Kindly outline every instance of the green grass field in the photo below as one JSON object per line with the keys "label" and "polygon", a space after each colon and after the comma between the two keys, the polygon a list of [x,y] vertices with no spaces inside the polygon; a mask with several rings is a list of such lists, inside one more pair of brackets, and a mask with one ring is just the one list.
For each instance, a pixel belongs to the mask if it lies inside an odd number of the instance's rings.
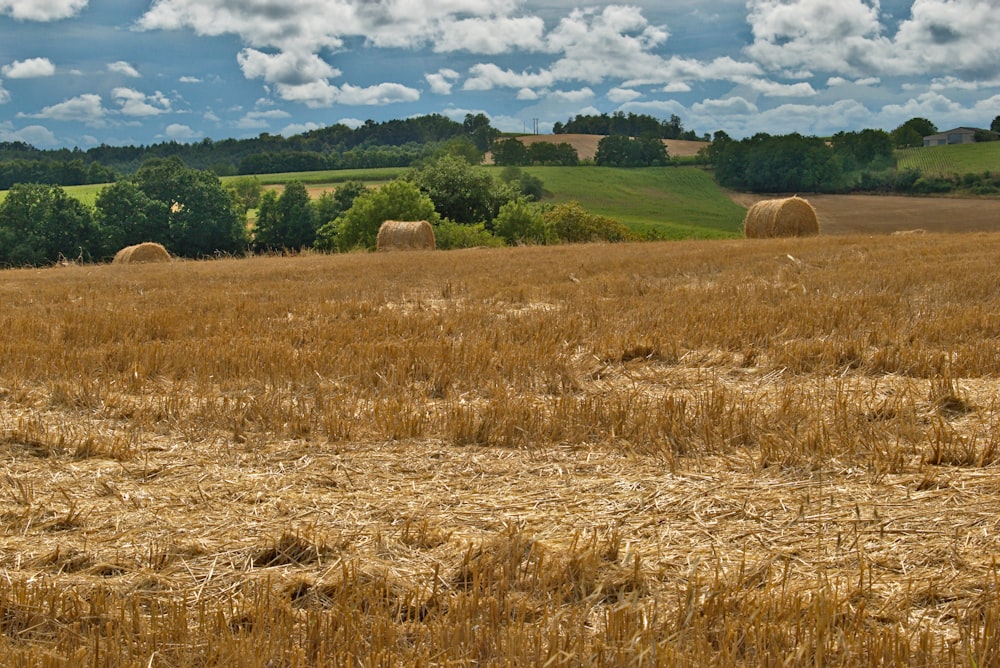
{"label": "green grass field", "polygon": [[986,172],[1000,172],[1000,141],[972,144],[943,146],[921,147],[897,151],[897,165],[900,170],[911,169],[919,169],[925,176],[940,176],[974,174]]}
{"label": "green grass field", "polygon": [[559,202],[574,200],[589,211],[615,218],[637,232],[655,231],[669,238],[722,238],[738,236],[741,231],[745,209],[734,203],[715,182],[709,173],[697,168],[656,168],[622,169],[598,167],[532,167],[525,170],[542,179],[547,194],[546,201]]}
{"label": "green grass field", "polygon": [[[296,172],[256,175],[257,179],[264,185],[281,185],[294,181],[298,181],[310,186],[331,185],[352,181],[360,181],[365,183],[390,181],[404,174],[409,168],[375,168],[369,169],[332,170],[309,172]],[[235,176],[231,177],[222,177],[222,182],[226,183],[232,180],[246,177]]]}

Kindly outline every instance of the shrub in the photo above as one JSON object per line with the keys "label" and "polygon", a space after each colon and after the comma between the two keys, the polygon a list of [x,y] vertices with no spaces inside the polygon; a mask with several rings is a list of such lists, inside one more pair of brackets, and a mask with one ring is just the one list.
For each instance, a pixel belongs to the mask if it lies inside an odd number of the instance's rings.
{"label": "shrub", "polygon": [[419,190],[417,186],[407,180],[394,180],[378,189],[364,192],[354,199],[352,206],[340,217],[321,226],[317,232],[315,246],[319,250],[339,250],[344,251],[356,248],[375,249],[379,227],[387,220],[426,220],[434,226],[440,219],[430,198]]}
{"label": "shrub", "polygon": [[503,246],[503,240],[492,234],[486,229],[483,223],[471,224],[459,224],[444,218],[434,226],[437,248],[443,250],[479,247],[496,247]]}
{"label": "shrub", "polygon": [[550,242],[554,239],[540,210],[523,197],[502,206],[494,222],[494,230],[496,234],[509,244],[523,243],[536,244],[545,244]]}
{"label": "shrub", "polygon": [[634,238],[630,230],[616,220],[606,217],[588,213],[575,201],[554,206],[544,213],[544,219],[550,233],[561,242],[572,243],[582,243],[603,240],[613,242],[627,241]]}

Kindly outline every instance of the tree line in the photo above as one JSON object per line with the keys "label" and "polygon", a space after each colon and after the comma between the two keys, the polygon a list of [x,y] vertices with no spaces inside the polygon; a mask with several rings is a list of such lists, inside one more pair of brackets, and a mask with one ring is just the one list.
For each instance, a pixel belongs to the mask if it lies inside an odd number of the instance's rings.
{"label": "tree line", "polygon": [[699,137],[694,131],[685,130],[680,117],[672,114],[669,120],[661,120],[649,115],[619,112],[610,115],[606,113],[597,115],[578,115],[570,119],[566,123],[556,122],[553,127],[553,134],[573,134],[620,135],[631,137],[653,136],[661,139],[708,140],[708,135]]}
{"label": "tree line", "polygon": [[97,146],[85,151],[78,149],[39,149],[22,142],[0,142],[0,189],[7,189],[15,183],[40,183],[58,185],[76,185],[88,183],[106,183],[134,173],[151,159],[178,158],[188,167],[212,171],[221,176],[230,175],[312,170],[410,166],[441,152],[451,142],[464,142],[474,151],[484,152],[499,133],[484,114],[468,114],[462,123],[438,114],[432,114],[413,118],[378,122],[370,120],[356,128],[337,124],[288,137],[263,133],[254,138],[213,141],[210,137],[194,143],[163,142],[147,146]]}

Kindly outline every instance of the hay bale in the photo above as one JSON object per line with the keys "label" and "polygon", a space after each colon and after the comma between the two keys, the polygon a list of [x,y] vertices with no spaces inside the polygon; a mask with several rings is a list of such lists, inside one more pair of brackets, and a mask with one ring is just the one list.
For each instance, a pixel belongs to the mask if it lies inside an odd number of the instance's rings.
{"label": "hay bale", "polygon": [[126,247],[117,252],[113,260],[113,264],[129,264],[170,262],[171,258],[167,250],[161,244],[150,242],[145,242],[135,245]]}
{"label": "hay bale", "polygon": [[428,221],[385,221],[380,227],[377,237],[377,251],[402,250],[433,250],[436,246],[434,233],[433,229]]}
{"label": "hay bale", "polygon": [[807,200],[795,196],[790,198],[767,200],[756,203],[748,210],[744,223],[745,238],[771,238],[778,237],[811,236],[819,233],[819,226],[816,211]]}

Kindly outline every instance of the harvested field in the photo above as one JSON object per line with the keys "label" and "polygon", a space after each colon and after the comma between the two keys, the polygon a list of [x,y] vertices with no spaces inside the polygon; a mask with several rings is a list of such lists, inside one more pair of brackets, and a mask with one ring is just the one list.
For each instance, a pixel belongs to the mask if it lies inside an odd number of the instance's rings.
{"label": "harvested field", "polygon": [[[599,142],[604,137],[600,135],[572,134],[562,134],[558,135],[528,135],[518,136],[517,139],[527,146],[537,142],[547,142],[556,144],[563,143],[568,143],[575,148],[581,160],[593,160],[596,154]],[[663,140],[667,148],[669,157],[687,157],[696,156],[701,149],[709,145],[707,142],[680,140]]]}
{"label": "harvested field", "polygon": [[994,279],[1000,234],[926,234],[873,239],[865,236],[266,258],[142,265],[126,273],[102,265],[0,272],[0,328],[18,334],[0,339],[0,573],[0,663],[7,665],[187,666],[408,665],[935,665],[995,665],[1000,645],[1000,596],[996,558],[1000,550],[1000,286]]}
{"label": "harvested field", "polygon": [[[951,232],[1000,231],[1000,199],[988,198],[963,198],[811,194],[804,195],[817,211],[821,232],[825,235],[882,234],[920,230],[927,232]],[[740,205],[747,207],[773,196],[738,193],[730,193],[731,198]]]}

